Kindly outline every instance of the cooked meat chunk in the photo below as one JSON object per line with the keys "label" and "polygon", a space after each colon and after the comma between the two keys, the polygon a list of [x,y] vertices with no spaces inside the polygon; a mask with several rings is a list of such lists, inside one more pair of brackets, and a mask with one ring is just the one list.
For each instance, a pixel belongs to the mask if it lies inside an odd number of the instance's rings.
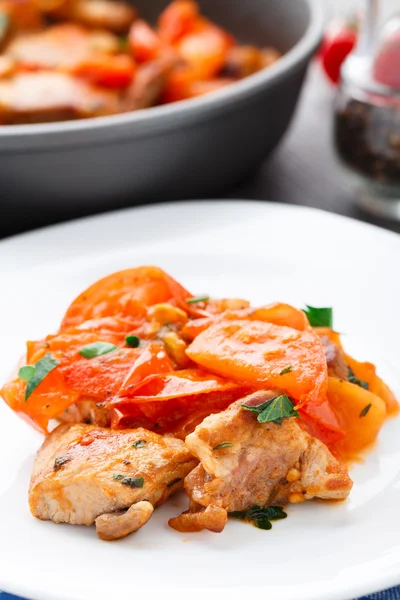
{"label": "cooked meat chunk", "polygon": [[217,533],[222,532],[227,522],[228,516],[227,512],[225,509],[212,505],[207,506],[207,507],[195,512],[187,511],[175,518],[171,518],[168,523],[170,527],[180,532],[198,532],[205,529]]}
{"label": "cooked meat chunk", "polygon": [[65,69],[72,70],[93,56],[95,51],[107,54],[114,53],[119,49],[117,37],[107,32],[89,32],[79,26],[72,24],[63,24],[51,27],[45,30],[16,37],[7,47],[6,54],[16,61],[16,63],[28,69]]}
{"label": "cooked meat chunk", "polygon": [[104,28],[119,33],[123,33],[127,31],[137,15],[136,11],[130,3],[117,0],[111,2],[108,0],[68,0],[61,3],[61,6],[54,12],[61,17],[80,23],[85,26],[95,28]]}
{"label": "cooked meat chunk", "polygon": [[141,501],[148,501],[154,506],[163,502],[176,490],[182,487],[182,480],[198,463],[190,454],[183,442],[172,437],[158,435],[143,429],[117,431],[84,424],[69,425],[62,423],[47,438],[37,455],[30,483],[29,501],[32,514],[43,520],[90,525],[101,515],[122,511]]}
{"label": "cooked meat chunk", "polygon": [[242,409],[242,404],[258,405],[271,398],[273,392],[258,392],[236,402],[223,412],[209,416],[186,439],[187,448],[202,462],[185,478],[185,488],[191,500],[203,506],[214,505],[225,509],[229,512],[245,510],[255,505],[264,506],[289,502],[298,502],[315,497],[326,499],[343,499],[347,497],[352,486],[346,467],[335,459],[324,444],[303,431],[295,418],[285,418],[280,425],[273,422],[259,423],[255,414]]}
{"label": "cooked meat chunk", "polygon": [[320,339],[323,345],[325,353],[328,369],[329,375],[336,377],[340,379],[348,379],[348,366],[346,362],[343,350],[336,344],[327,337],[329,336],[321,335]]}
{"label": "cooked meat chunk", "polygon": [[126,91],[121,103],[121,110],[125,112],[147,108],[153,106],[159,102],[165,83],[169,68],[168,61],[162,60],[157,60],[143,65],[138,68],[134,80],[130,86]]}
{"label": "cooked meat chunk", "polygon": [[101,540],[110,541],[120,539],[136,531],[148,522],[152,515],[154,508],[150,502],[145,501],[141,501],[129,507],[128,511],[101,515],[95,519],[96,531]]}
{"label": "cooked meat chunk", "polygon": [[59,73],[43,72],[15,76],[14,78],[0,81],[0,124],[12,124],[46,122],[58,121],[111,114],[117,111],[117,99],[113,93],[97,90],[84,83],[65,74]]}

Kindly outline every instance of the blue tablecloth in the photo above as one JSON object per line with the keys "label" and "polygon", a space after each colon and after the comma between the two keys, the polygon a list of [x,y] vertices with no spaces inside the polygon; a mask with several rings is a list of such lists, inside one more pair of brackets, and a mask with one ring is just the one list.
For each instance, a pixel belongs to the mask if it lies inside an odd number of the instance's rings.
{"label": "blue tablecloth", "polygon": [[[364,597],[358,600],[400,600],[400,585],[399,587],[395,587],[384,591],[372,594]],[[0,592],[0,600],[21,600],[19,597],[5,593]]]}

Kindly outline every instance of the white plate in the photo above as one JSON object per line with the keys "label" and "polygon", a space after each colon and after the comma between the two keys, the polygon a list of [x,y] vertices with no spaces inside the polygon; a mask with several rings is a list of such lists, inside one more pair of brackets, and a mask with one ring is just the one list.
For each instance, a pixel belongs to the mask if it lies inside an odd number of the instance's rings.
{"label": "white plate", "polygon": [[[298,305],[334,305],[336,328],[345,334],[345,346],[358,357],[376,362],[382,375],[400,396],[399,373],[400,237],[377,228],[315,210],[267,203],[218,201],[175,204],[123,211],[48,229],[0,243],[0,379],[5,379],[24,349],[24,340],[38,338],[55,329],[70,300],[88,284],[112,271],[143,264],[156,264],[166,269],[194,293],[246,297],[257,303],[281,300]],[[167,527],[167,517],[178,514],[185,497],[158,509],[150,523],[138,533],[116,544],[100,543],[93,528],[62,526],[33,519],[28,510],[27,489],[34,455],[42,438],[0,403],[0,588],[38,600],[113,600],[117,597],[135,599],[155,593],[170,598],[212,598],[261,597],[276,600],[347,599],[400,583],[400,423],[394,419],[385,424],[375,449],[351,474],[356,484],[348,502],[337,504],[312,503],[288,507],[289,518],[274,525],[268,533],[233,521],[222,534],[180,534]]]}

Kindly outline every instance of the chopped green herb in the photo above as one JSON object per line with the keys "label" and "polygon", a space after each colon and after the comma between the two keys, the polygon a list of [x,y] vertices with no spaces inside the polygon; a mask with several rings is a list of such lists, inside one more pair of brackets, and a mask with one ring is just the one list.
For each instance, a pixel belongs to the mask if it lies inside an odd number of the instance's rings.
{"label": "chopped green herb", "polygon": [[283,519],[287,517],[287,514],[283,511],[281,507],[275,506],[270,506],[265,508],[261,508],[256,505],[249,509],[242,511],[238,511],[229,513],[229,516],[252,522],[257,527],[261,529],[268,530],[272,527],[270,521]]}
{"label": "chopped green herb", "polygon": [[232,442],[224,442],[214,447],[213,450],[217,450],[221,449],[228,448],[232,447]]}
{"label": "chopped green herb", "polygon": [[306,305],[307,308],[303,311],[307,316],[311,326],[314,327],[326,327],[333,328],[333,309],[329,307],[321,307],[319,308]]}
{"label": "chopped green herb", "polygon": [[122,484],[137,488],[142,488],[144,484],[144,479],[143,477],[137,478],[128,477],[124,477],[121,481]]}
{"label": "chopped green herb", "polygon": [[348,367],[348,381],[363,388],[364,389],[368,390],[369,388],[369,384],[365,381],[358,379],[351,368],[352,367]]}
{"label": "chopped green herb", "polygon": [[114,474],[113,477],[114,480],[120,480],[124,479],[125,476],[122,474]]}
{"label": "chopped green herb", "polygon": [[287,395],[280,395],[257,406],[248,406],[244,404],[242,405],[242,409],[258,414],[257,419],[259,423],[274,422],[281,425],[283,418],[296,417],[296,418],[300,417],[299,413],[293,407],[293,405]]}
{"label": "chopped green herb", "polygon": [[187,303],[189,304],[193,304],[202,302],[206,302],[210,299],[209,296],[201,296],[197,297],[194,297],[186,300]]}
{"label": "chopped green herb", "polygon": [[64,455],[55,458],[53,469],[54,471],[58,471],[63,465],[71,460],[71,457],[67,456],[68,455]]}
{"label": "chopped green herb", "polygon": [[79,354],[85,358],[90,359],[104,355],[113,351],[117,350],[116,346],[107,342],[97,342],[86,345],[80,349]]}
{"label": "chopped green herb", "polygon": [[19,378],[28,383],[32,380],[35,375],[36,370],[35,366],[31,365],[27,365],[20,368],[18,374]]}
{"label": "chopped green herb", "polygon": [[367,405],[366,405],[362,411],[361,411],[359,416],[360,418],[365,417],[368,413],[372,405],[371,403]]}
{"label": "chopped green herb", "polygon": [[267,519],[260,519],[254,523],[256,527],[261,529],[264,530],[270,530],[272,527],[272,523]]}
{"label": "chopped green herb", "polygon": [[145,446],[146,445],[146,441],[142,440],[138,440],[132,444],[132,447],[135,448],[140,448]]}
{"label": "chopped green herb", "polygon": [[182,480],[182,478],[177,478],[173,480],[168,484],[167,483],[167,488],[173,487],[175,484]]}
{"label": "chopped green herb", "polygon": [[290,365],[286,367],[278,374],[280,375],[284,375],[288,373],[292,372],[293,368],[292,365]]}
{"label": "chopped green herb", "polygon": [[48,353],[34,365],[35,371],[34,375],[29,381],[27,385],[25,396],[25,403],[30,396],[36,388],[47,375],[59,365],[59,362],[55,359]]}
{"label": "chopped green herb", "polygon": [[135,335],[131,335],[126,337],[125,340],[128,345],[129,346],[133,348],[138,348],[140,345],[140,341],[139,337]]}

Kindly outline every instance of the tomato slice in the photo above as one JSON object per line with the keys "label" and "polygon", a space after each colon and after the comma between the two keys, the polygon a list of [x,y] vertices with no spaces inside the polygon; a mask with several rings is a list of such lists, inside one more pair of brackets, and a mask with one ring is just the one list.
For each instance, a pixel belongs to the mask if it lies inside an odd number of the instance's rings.
{"label": "tomato slice", "polygon": [[128,40],[131,51],[136,61],[140,63],[151,61],[156,59],[160,54],[163,48],[163,45],[155,30],[154,30],[143,20],[137,20],[132,25],[129,33]]}
{"label": "tomato slice", "polygon": [[228,320],[236,320],[240,319],[254,321],[261,321],[277,325],[290,327],[300,331],[311,330],[308,320],[304,312],[284,303],[274,303],[272,304],[256,308],[251,307],[235,310],[229,309],[219,314],[208,317],[200,318],[187,322],[182,331],[183,336],[188,340],[192,341],[201,333],[213,324]]}
{"label": "tomato slice", "polygon": [[207,370],[237,381],[243,381],[285,391],[297,401],[299,408],[307,403],[318,405],[325,399],[327,384],[327,366],[323,346],[318,336],[313,331],[302,331],[259,321],[241,321],[235,320],[214,324],[196,338],[187,350],[187,355],[196,363]]}
{"label": "tomato slice", "polygon": [[190,0],[175,0],[169,4],[165,10],[161,14],[158,21],[158,31],[162,40],[168,44],[174,44],[182,37],[193,29],[199,17],[199,9],[198,4]]}
{"label": "tomato slice", "polygon": [[176,372],[150,376],[134,389],[130,397],[119,397],[114,399],[109,403],[112,428],[119,428],[143,426],[163,433],[179,431],[189,433],[206,415],[223,410],[234,401],[247,393],[250,389],[248,385],[227,380],[217,376],[194,369],[189,369]]}
{"label": "tomato slice", "polygon": [[76,326],[90,319],[113,316],[138,318],[145,317],[147,307],[159,303],[170,303],[178,306],[192,315],[198,315],[198,310],[185,301],[193,296],[176,281],[160,268],[151,266],[145,266],[114,273],[96,282],[76,298],[67,311],[61,325],[61,330]]}
{"label": "tomato slice", "polygon": [[132,58],[126,55],[101,55],[99,56],[90,56],[79,64],[73,71],[75,75],[84,79],[92,84],[111,89],[115,89],[126,88],[132,81],[135,74],[135,64]]}

